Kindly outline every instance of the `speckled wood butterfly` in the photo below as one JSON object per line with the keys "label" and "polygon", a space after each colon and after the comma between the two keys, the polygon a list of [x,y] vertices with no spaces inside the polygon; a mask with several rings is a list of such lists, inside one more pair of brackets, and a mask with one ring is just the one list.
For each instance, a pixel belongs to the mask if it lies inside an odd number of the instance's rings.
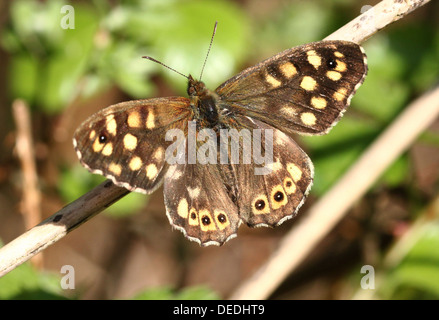
{"label": "speckled wood butterfly", "polygon": [[[296,133],[314,135],[325,134],[338,122],[367,73],[367,64],[364,50],[357,44],[345,41],[320,41],[288,49],[238,74],[221,85],[214,91],[207,90],[203,82],[188,77],[188,97],[171,97],[123,102],[99,111],[84,122],[75,132],[73,142],[81,163],[92,172],[104,175],[116,184],[130,190],[150,194],[163,183],[166,213],[172,226],[183,232],[186,237],[203,245],[220,245],[236,236],[238,228],[243,221],[249,226],[276,226],[295,215],[307,196],[313,182],[313,164],[307,155],[290,136]],[[247,157],[258,145],[264,161],[256,161],[257,157]],[[192,161],[188,161],[195,154],[208,161],[201,161],[199,157]],[[257,169],[268,168],[263,174],[257,174]],[[235,149],[242,150],[236,159]]]}

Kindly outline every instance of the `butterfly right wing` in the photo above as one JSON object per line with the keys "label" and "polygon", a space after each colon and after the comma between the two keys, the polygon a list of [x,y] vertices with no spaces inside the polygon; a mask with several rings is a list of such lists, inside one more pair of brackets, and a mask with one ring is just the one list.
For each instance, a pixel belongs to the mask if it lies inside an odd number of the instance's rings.
{"label": "butterfly right wing", "polygon": [[165,151],[173,141],[166,141],[165,136],[167,131],[171,129],[178,129],[184,131],[191,116],[190,100],[182,97],[171,97],[123,102],[104,109],[91,116],[76,130],[73,141],[76,152],[83,166],[93,173],[100,174],[110,179],[117,185],[126,188],[131,191],[135,191],[149,194],[159,187],[169,165],[165,162]]}
{"label": "butterfly right wing", "polygon": [[365,52],[358,44],[346,41],[320,41],[292,48],[278,54],[260,63],[241,72],[218,87],[216,91],[222,101],[221,107],[234,113],[258,119],[290,134],[297,133],[315,135],[326,134],[339,120],[350,103],[352,97],[358,88],[363,82],[367,72],[367,64]]}

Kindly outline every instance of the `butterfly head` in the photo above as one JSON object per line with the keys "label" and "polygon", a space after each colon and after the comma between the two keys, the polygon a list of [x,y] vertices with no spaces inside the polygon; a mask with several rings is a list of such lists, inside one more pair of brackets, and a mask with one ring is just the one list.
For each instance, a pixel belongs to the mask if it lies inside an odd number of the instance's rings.
{"label": "butterfly head", "polygon": [[187,92],[189,96],[189,97],[202,96],[206,94],[207,94],[207,89],[204,83],[200,81],[196,80],[190,75],[188,77],[188,85]]}

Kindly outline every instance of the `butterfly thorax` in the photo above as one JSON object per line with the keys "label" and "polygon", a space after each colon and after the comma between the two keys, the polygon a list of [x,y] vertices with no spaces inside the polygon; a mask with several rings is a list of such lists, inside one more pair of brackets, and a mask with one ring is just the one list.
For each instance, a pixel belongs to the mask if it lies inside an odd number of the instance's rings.
{"label": "butterfly thorax", "polygon": [[206,88],[205,84],[192,78],[192,76],[189,76],[188,88],[187,91],[189,96],[191,100],[191,106],[193,110],[194,114],[194,118],[201,127],[213,128],[216,127],[219,121],[219,113],[217,101],[217,95]]}

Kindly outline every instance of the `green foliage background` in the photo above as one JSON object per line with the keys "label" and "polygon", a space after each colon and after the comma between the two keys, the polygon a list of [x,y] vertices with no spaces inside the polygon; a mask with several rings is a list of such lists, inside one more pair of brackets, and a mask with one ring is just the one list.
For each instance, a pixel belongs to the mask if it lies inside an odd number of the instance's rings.
{"label": "green foliage background", "polygon": [[[63,115],[74,102],[90,99],[116,87],[131,99],[152,97],[164,90],[159,87],[166,84],[166,92],[185,96],[186,81],[180,76],[141,57],[147,54],[185,74],[200,75],[215,20],[220,22],[202,80],[212,89],[240,70],[289,47],[321,39],[359,14],[362,2],[351,0],[323,1],[282,1],[264,11],[251,2],[178,0],[105,1],[49,1],[18,0],[10,3],[7,25],[1,31],[1,47],[9,54],[9,65],[6,71],[8,99],[22,98],[30,105],[34,116],[55,119]],[[363,45],[368,55],[369,75],[353,100],[350,110],[328,136],[300,138],[301,143],[310,154],[316,168],[313,195],[317,197],[325,193],[367,147],[395,118],[412,99],[432,87],[439,80],[439,34],[437,21],[426,19],[415,19],[394,26],[375,35]],[[425,233],[419,233],[414,244],[399,263],[386,271],[386,280],[382,282],[378,297],[392,299],[439,298],[438,217],[427,225]],[[0,299],[63,297],[61,291],[54,289],[53,279],[24,265],[0,280]],[[60,172],[56,190],[65,202],[72,201],[103,180],[99,177],[92,176],[77,164],[60,162],[57,166]],[[413,190],[410,181],[410,158],[404,154],[384,174],[375,188],[406,188],[410,194]],[[135,298],[220,298],[209,289],[187,289],[178,294],[167,287],[141,293]],[[146,196],[133,194],[113,206],[112,215],[120,217],[135,212],[145,205]],[[75,11],[74,29],[62,29],[60,7],[71,4]],[[438,135],[425,134],[421,139],[434,146],[439,147]],[[414,203],[414,207],[423,209],[425,204]],[[36,290],[42,295],[27,295]]]}

